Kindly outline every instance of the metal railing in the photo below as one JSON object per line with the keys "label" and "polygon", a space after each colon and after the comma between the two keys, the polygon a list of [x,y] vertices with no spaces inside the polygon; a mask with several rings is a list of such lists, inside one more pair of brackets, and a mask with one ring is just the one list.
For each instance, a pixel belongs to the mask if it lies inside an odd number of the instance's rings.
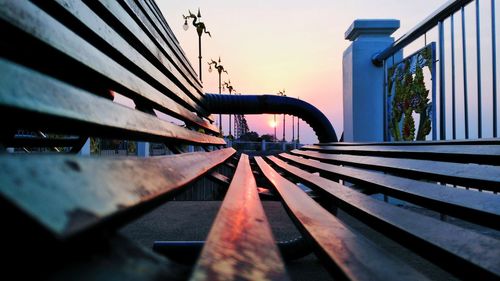
{"label": "metal railing", "polygon": [[[383,66],[385,70],[391,64],[389,59],[409,45],[415,42],[423,36],[426,43],[428,34],[432,29],[437,29],[437,46],[439,50],[437,57],[437,76],[432,78],[437,80],[439,86],[437,90],[436,101],[432,100],[433,108],[438,115],[437,122],[432,124],[433,129],[433,139],[447,139],[468,138],[498,137],[497,65],[496,46],[496,9],[495,0],[453,0],[448,2],[403,36],[397,40],[389,47],[373,56],[372,61],[376,66]],[[472,29],[468,17],[471,11],[476,14],[473,24],[476,28]],[[467,35],[475,31],[475,40]],[[474,40],[475,42],[475,51],[468,48],[472,46]],[[477,135],[472,135],[472,130],[477,131]],[[457,56],[457,50],[461,52],[462,56]],[[471,66],[470,62],[475,60],[475,64]],[[461,36],[461,41],[457,40],[457,36]],[[477,119],[477,123],[469,122]],[[458,16],[461,21],[456,23]],[[458,29],[455,23],[461,25]]]}

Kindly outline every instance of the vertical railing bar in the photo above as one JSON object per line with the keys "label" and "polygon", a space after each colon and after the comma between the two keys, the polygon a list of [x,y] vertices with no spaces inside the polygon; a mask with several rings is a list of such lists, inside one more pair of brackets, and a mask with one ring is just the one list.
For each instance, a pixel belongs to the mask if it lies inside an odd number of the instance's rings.
{"label": "vertical railing bar", "polygon": [[482,112],[481,83],[482,79],[481,78],[481,55],[480,32],[480,9],[479,0],[476,0],[476,41],[477,53],[476,51],[477,57],[477,92],[478,124],[478,138],[482,138]]}
{"label": "vertical railing bar", "polygon": [[432,42],[431,48],[432,52],[432,58],[433,58],[431,71],[432,87],[432,136],[432,140],[437,140],[437,102],[436,83],[437,79],[436,72],[436,61],[437,63],[436,56],[436,43]]}
{"label": "vertical railing bar", "polygon": [[431,47],[432,51],[432,57],[433,59],[431,72],[432,82],[432,122],[432,140],[437,140],[437,94],[436,90],[437,80],[436,70],[437,66],[436,61],[437,63],[436,56],[436,44],[433,42]]}
{"label": "vertical railing bar", "polygon": [[468,105],[468,91],[467,58],[466,36],[465,21],[465,8],[464,5],[461,9],[462,27],[462,38],[463,70],[463,77],[464,99],[464,121],[465,135],[465,139],[469,138]]}
{"label": "vertical railing bar", "polygon": [[445,50],[444,41],[444,25],[443,21],[439,21],[438,25],[439,33],[439,96],[440,104],[439,108],[440,126],[440,140],[446,139],[446,113],[445,108],[446,110],[445,103],[445,61],[444,48]]}
{"label": "vertical railing bar", "polygon": [[456,109],[455,94],[456,96],[455,89],[455,49],[454,22],[454,14],[451,14],[451,19],[450,17],[451,23],[450,29],[451,31],[451,51],[452,83],[452,97],[451,95],[452,101],[452,138],[456,140]]}
{"label": "vertical railing bar", "polygon": [[493,137],[496,138],[497,136],[497,80],[496,57],[496,25],[495,0],[491,0],[491,19],[492,41],[492,84],[493,90],[492,88],[493,102]]}
{"label": "vertical railing bar", "polygon": [[387,103],[388,97],[387,99],[388,91],[388,87],[387,83],[388,79],[387,72],[387,60],[384,60],[383,63],[384,78],[383,83],[383,123],[384,133],[383,131],[385,141],[389,141],[388,131],[389,131],[387,127],[388,125],[387,118],[388,118],[387,114],[387,110],[388,104]]}

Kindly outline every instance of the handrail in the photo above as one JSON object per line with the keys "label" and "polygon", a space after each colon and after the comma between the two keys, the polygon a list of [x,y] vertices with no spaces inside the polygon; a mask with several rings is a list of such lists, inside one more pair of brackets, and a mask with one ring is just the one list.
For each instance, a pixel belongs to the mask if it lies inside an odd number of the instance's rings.
{"label": "handrail", "polygon": [[431,29],[435,26],[440,22],[444,20],[452,14],[456,12],[466,5],[474,0],[451,0],[445,4],[438,9],[423,21],[400,38],[393,43],[392,45],[380,52],[375,54],[372,59],[373,64],[377,66],[382,66],[383,61],[411,43],[416,39]]}

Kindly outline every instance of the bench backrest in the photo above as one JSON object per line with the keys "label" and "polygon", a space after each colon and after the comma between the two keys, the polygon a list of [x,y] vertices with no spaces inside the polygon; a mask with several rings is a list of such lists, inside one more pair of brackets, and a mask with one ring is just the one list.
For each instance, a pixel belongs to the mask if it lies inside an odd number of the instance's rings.
{"label": "bench backrest", "polygon": [[[165,201],[171,194],[198,178],[233,155],[233,149],[220,149],[225,143],[203,104],[203,95],[201,83],[155,3],[147,0],[91,1],[58,0],[54,1],[2,1],[0,5],[0,110],[3,121],[0,136],[0,147],[69,147],[71,152],[78,152],[90,137],[163,143],[175,153],[181,153],[184,145],[196,145],[205,151],[154,158],[111,158],[101,159],[64,154],[24,155],[3,154],[0,158],[0,192],[5,219],[13,222],[20,229],[11,231],[14,239],[19,233],[29,232],[29,237],[43,237],[57,244],[75,245],[84,241],[85,245]],[[134,105],[128,107],[112,102],[117,94],[130,98]],[[21,131],[36,132],[37,137],[24,138],[17,133]]]}

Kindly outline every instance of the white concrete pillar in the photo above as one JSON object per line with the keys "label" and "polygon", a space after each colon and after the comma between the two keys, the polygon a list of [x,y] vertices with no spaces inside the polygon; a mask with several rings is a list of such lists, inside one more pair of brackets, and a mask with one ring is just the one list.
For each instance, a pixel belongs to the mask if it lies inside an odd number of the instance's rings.
{"label": "white concrete pillar", "polygon": [[[395,40],[390,35],[399,28],[400,24],[399,20],[387,19],[389,20],[355,20],[345,34],[345,39],[352,41],[351,45],[344,51],[343,58],[343,100],[344,122],[344,141],[348,142],[357,141],[384,141],[384,112],[383,108],[384,104],[384,67],[375,66],[372,62],[372,57],[392,44]],[[395,57],[396,62],[401,59],[401,53],[397,53]]]}
{"label": "white concrete pillar", "polygon": [[261,150],[264,151],[266,151],[266,141],[264,140],[262,140],[261,146]]}
{"label": "white concrete pillar", "polygon": [[150,155],[150,143],[148,142],[137,142],[137,156],[142,157],[149,157]]}

